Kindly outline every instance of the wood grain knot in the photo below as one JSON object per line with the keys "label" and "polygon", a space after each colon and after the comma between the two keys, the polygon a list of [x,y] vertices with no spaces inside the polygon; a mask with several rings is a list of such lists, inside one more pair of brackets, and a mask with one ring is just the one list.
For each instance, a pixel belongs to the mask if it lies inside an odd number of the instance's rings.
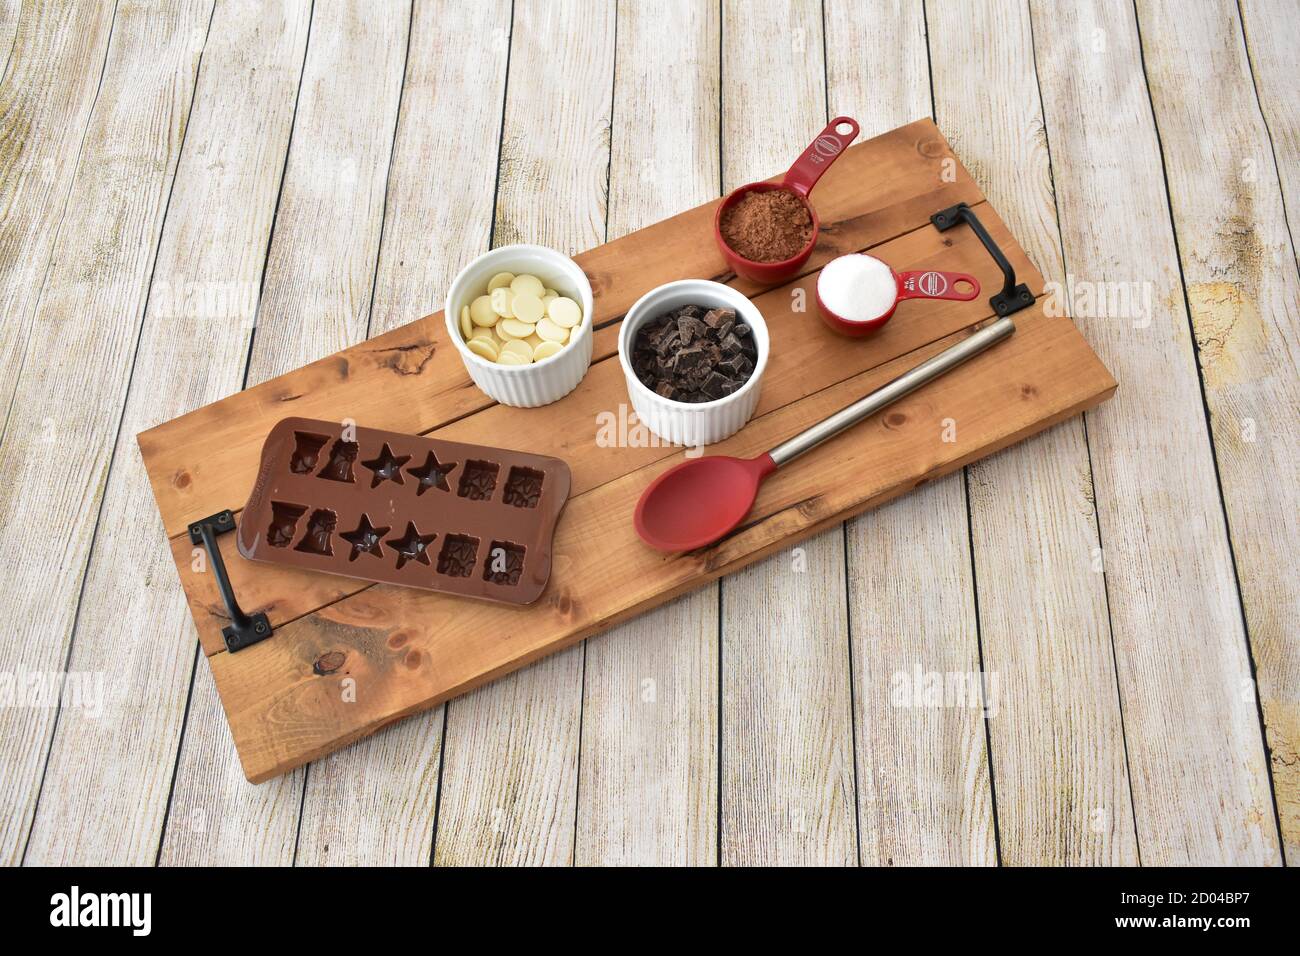
{"label": "wood grain knot", "polygon": [[893,411],[884,416],[883,420],[886,427],[892,429],[896,429],[901,427],[907,422],[907,418],[905,414],[897,411]]}
{"label": "wood grain knot", "polygon": [[1038,389],[1034,385],[1026,383],[1021,386],[1020,393],[1022,398],[1026,400],[1033,400],[1038,394]]}
{"label": "wood grain knot", "polygon": [[347,657],[342,651],[331,651],[320,656],[313,665],[313,671],[318,676],[325,676],[339,670],[343,665]]}
{"label": "wood grain knot", "polygon": [[400,375],[419,375],[436,352],[436,345],[427,341],[404,346],[399,346],[379,351],[381,367],[389,369]]}
{"label": "wood grain knot", "polygon": [[185,470],[179,470],[173,478],[174,486],[182,489],[187,487],[192,483],[192,478],[189,472]]}
{"label": "wood grain knot", "polygon": [[933,159],[942,157],[948,154],[943,141],[930,139],[920,141],[917,145],[918,152],[923,156]]}

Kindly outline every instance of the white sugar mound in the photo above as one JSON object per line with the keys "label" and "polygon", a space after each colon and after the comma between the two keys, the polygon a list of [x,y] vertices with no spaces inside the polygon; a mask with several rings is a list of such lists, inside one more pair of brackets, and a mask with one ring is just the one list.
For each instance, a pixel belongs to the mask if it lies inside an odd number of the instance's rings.
{"label": "white sugar mound", "polygon": [[889,312],[897,298],[898,290],[896,281],[888,265],[875,257],[864,254],[853,254],[835,258],[824,267],[818,279],[818,293],[822,301],[832,312],[850,321],[871,321]]}

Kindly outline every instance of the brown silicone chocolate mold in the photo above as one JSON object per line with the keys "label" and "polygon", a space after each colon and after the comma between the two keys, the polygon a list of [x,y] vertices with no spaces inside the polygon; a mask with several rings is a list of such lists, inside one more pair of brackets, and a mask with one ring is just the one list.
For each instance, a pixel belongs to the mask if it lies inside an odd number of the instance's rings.
{"label": "brown silicone chocolate mold", "polygon": [[237,540],[242,556],[255,560],[517,604],[532,603],[542,594],[550,575],[552,534],[571,487],[570,469],[563,461],[550,457],[358,427],[345,431],[339,423],[288,417],[277,424],[265,440],[257,481],[240,519]]}

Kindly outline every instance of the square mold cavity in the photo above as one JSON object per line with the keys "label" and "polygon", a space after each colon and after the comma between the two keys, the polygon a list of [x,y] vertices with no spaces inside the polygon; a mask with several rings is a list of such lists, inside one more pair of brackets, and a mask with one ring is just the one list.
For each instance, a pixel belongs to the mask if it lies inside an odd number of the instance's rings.
{"label": "square mold cavity", "polygon": [[266,533],[267,543],[273,547],[282,548],[288,547],[292,542],[298,522],[307,510],[307,506],[277,501],[272,501],[272,517]]}
{"label": "square mold cavity", "polygon": [[545,476],[542,471],[522,466],[512,466],[509,472],[504,490],[503,499],[505,504],[523,508],[536,508],[540,500]]}
{"label": "square mold cavity", "polygon": [[458,487],[458,496],[472,500],[491,500],[496,487],[500,467],[496,462],[471,459],[465,462]]}
{"label": "square mold cavity", "polygon": [[523,545],[508,541],[499,541],[493,540],[489,548],[484,566],[483,580],[506,587],[517,585],[522,574],[526,549]]}
{"label": "square mold cavity", "polygon": [[295,474],[311,474],[317,467],[319,463],[319,454],[329,440],[329,436],[295,430],[295,448],[289,463],[289,470]]}
{"label": "square mold cavity", "polygon": [[321,508],[312,512],[308,520],[305,534],[296,546],[297,551],[325,556],[333,556],[332,537],[337,525],[337,514],[329,509]]}
{"label": "square mold cavity", "polygon": [[479,538],[463,534],[449,534],[445,539],[437,560],[436,572],[452,577],[468,578],[472,575],[476,562]]}

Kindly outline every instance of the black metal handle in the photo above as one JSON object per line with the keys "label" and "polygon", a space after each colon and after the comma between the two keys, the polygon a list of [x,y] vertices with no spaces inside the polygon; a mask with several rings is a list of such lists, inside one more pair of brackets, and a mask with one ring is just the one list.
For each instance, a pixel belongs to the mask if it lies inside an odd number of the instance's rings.
{"label": "black metal handle", "polygon": [[1004,283],[1002,290],[989,299],[990,304],[999,317],[1005,317],[1030,306],[1034,301],[1034,297],[1025,283],[1017,284],[1014,269],[1001,250],[993,240],[968,204],[962,202],[934,214],[930,217],[933,225],[940,231],[944,231],[961,222],[967,223],[1003,273]]}
{"label": "black metal handle", "polygon": [[260,612],[250,615],[242,610],[234,594],[217,542],[217,536],[235,529],[234,514],[229,510],[225,510],[188,526],[192,543],[205,547],[224,604],[231,621],[230,625],[223,627],[222,633],[227,649],[232,653],[252,645],[271,636],[272,628],[265,613]]}

